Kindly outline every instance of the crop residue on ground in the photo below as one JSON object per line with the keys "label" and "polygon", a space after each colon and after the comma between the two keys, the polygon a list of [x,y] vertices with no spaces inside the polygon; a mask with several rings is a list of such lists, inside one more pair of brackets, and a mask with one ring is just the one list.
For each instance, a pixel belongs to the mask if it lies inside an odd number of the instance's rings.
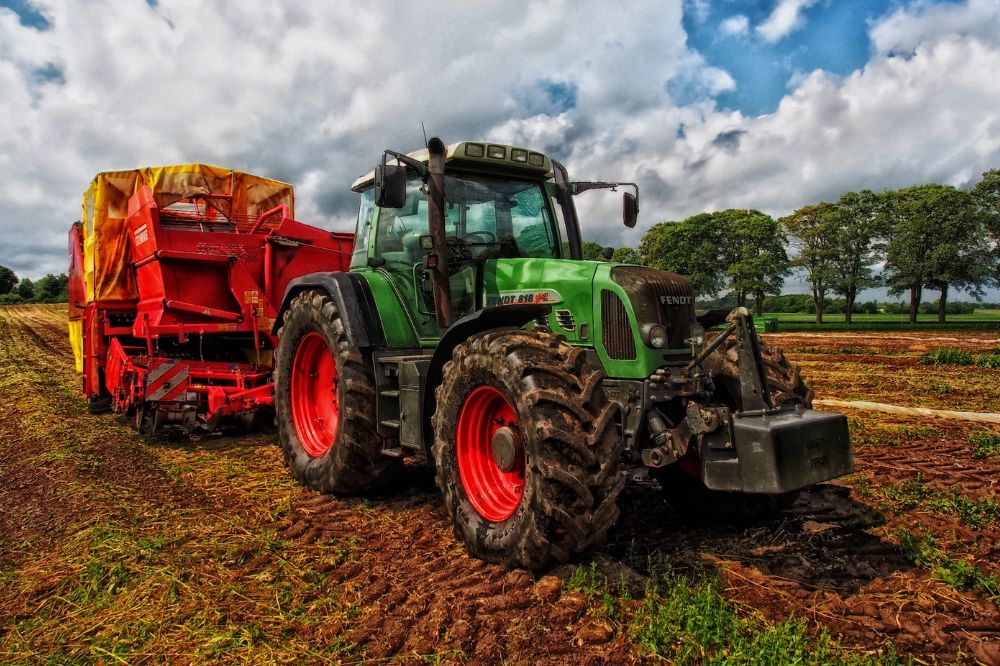
{"label": "crop residue on ground", "polygon": [[[856,474],[812,490],[773,520],[728,525],[665,502],[654,483],[638,479],[622,494],[622,517],[605,550],[587,561],[554,569],[540,578],[470,559],[453,536],[429,474],[412,471],[392,493],[363,499],[323,497],[294,485],[283,468],[273,433],[143,440],[113,415],[89,416],[80,397],[65,331],[64,306],[19,306],[0,309],[0,661],[5,663],[66,662],[226,662],[353,663],[378,659],[422,663],[627,663],[663,658],[674,661],[903,663],[911,656],[924,662],[1000,663],[1000,516],[996,505],[1000,432],[988,425],[847,410],[856,447]],[[972,358],[997,352],[996,332],[935,333],[781,334],[767,337],[801,364],[818,397],[981,412],[1000,412],[1000,369],[972,364],[924,364],[924,354],[939,349],[963,350]]]}

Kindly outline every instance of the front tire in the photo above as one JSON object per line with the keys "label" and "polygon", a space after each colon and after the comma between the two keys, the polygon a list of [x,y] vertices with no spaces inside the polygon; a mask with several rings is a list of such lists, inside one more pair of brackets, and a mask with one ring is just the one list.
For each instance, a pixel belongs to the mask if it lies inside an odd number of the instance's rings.
{"label": "front tire", "polygon": [[[700,466],[695,458],[688,458],[667,467],[651,469],[649,474],[659,482],[667,500],[677,507],[695,511],[702,517],[718,522],[746,523],[769,518],[792,505],[799,495],[799,491],[775,495],[710,490],[702,483]],[[758,338],[772,404],[778,406],[790,402],[797,402],[808,408],[812,406],[813,392],[802,379],[800,366],[787,358],[781,347],[773,346]],[[734,412],[741,408],[739,361],[736,335],[731,335],[721,346],[706,358],[702,365],[711,372],[716,388],[716,399],[724,403]]]}
{"label": "front tire", "polygon": [[603,543],[606,533],[619,516],[616,501],[625,481],[619,469],[623,443],[616,430],[613,409],[600,386],[604,374],[586,362],[585,353],[550,334],[514,328],[477,335],[456,348],[451,361],[445,365],[434,416],[436,480],[458,536],[473,556],[489,561],[538,570]]}
{"label": "front tire", "polygon": [[[811,407],[814,394],[801,377],[801,367],[787,358],[781,347],[768,345],[764,340],[759,338],[759,345],[772,402],[776,406],[789,402],[800,402],[806,407]],[[710,370],[718,390],[729,395],[719,397],[728,398],[732,409],[738,408],[740,399],[739,378],[739,364],[736,335],[730,335],[721,346],[706,358],[703,364],[706,369]]]}
{"label": "front tire", "polygon": [[384,483],[401,467],[401,461],[383,455],[376,424],[374,375],[368,357],[348,340],[340,315],[327,294],[310,289],[295,297],[285,315],[275,356],[275,406],[277,429],[286,464],[291,474],[299,483],[324,493],[359,494]]}

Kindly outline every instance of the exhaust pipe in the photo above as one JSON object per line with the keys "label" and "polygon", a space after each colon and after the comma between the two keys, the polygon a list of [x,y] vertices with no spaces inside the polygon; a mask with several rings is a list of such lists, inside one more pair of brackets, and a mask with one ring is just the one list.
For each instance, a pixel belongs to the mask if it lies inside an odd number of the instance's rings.
{"label": "exhaust pipe", "polygon": [[454,321],[450,292],[450,283],[448,269],[447,243],[445,231],[445,197],[444,186],[445,146],[439,138],[433,137],[428,141],[427,146],[429,152],[428,169],[428,225],[433,244],[433,248],[429,254],[433,261],[428,263],[432,271],[433,285],[433,297],[438,326],[443,330],[449,327]]}

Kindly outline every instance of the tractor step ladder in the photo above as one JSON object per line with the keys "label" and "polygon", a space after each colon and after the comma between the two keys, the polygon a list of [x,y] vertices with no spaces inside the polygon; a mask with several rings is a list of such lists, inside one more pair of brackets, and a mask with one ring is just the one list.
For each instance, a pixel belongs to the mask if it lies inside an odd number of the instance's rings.
{"label": "tractor step ladder", "polygon": [[417,352],[412,354],[376,356],[377,415],[380,434],[383,440],[382,455],[399,458],[424,454],[421,418],[422,380],[430,361],[430,352],[424,353]]}

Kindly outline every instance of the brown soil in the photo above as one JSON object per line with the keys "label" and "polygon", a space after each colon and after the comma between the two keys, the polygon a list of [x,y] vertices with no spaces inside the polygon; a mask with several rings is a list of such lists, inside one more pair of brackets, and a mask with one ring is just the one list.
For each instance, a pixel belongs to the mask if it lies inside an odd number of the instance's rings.
{"label": "brown soil", "polygon": [[896,332],[892,333],[859,332],[855,333],[797,333],[769,334],[765,336],[770,344],[780,346],[803,367],[803,373],[819,397],[849,400],[869,400],[904,406],[915,406],[993,413],[1000,412],[1000,370],[973,366],[923,365],[920,360],[925,352],[944,348],[965,350],[975,354],[996,353],[1000,340],[993,332],[945,333]]}
{"label": "brown soil", "polygon": [[[600,621],[585,596],[562,589],[573,566],[559,567],[538,578],[471,559],[455,539],[429,473],[410,469],[398,487],[368,499],[337,499],[300,488],[287,477],[273,433],[145,442],[113,416],[89,416],[80,397],[65,333],[64,306],[19,306],[0,311],[0,661],[224,661],[355,662],[378,659],[487,663],[627,663],[640,660],[624,626]],[[933,535],[950,556],[968,561],[988,575],[1000,576],[997,519],[975,529],[946,511],[886,504],[883,491],[919,477],[932,492],[957,491],[971,499],[996,499],[1000,460],[973,458],[967,436],[981,427],[955,422],[850,411],[858,472],[844,480],[812,489],[778,517],[748,525],[724,525],[700,520],[665,503],[653,481],[634,478],[620,499],[621,517],[596,561],[600,569],[628,577],[640,593],[648,562],[666,559],[681,569],[718,569],[730,598],[772,621],[803,615],[861,651],[891,642],[924,662],[1000,663],[1000,610],[983,592],[958,589],[904,557],[897,545],[899,528]],[[768,336],[804,367],[817,396],[987,411],[998,410],[999,371],[918,366],[919,353],[934,346],[992,350],[997,342],[978,332],[964,336],[866,334],[862,337],[795,335]],[[88,561],[75,560],[83,536],[106,524],[137,539],[102,563],[124,562],[134,574],[122,591],[84,585],[101,543],[87,545]],[[869,347],[872,354],[824,354],[794,349],[835,349]],[[948,382],[952,392],[915,389],[919,382]],[[140,645],[142,650],[115,652],[120,645]]]}

